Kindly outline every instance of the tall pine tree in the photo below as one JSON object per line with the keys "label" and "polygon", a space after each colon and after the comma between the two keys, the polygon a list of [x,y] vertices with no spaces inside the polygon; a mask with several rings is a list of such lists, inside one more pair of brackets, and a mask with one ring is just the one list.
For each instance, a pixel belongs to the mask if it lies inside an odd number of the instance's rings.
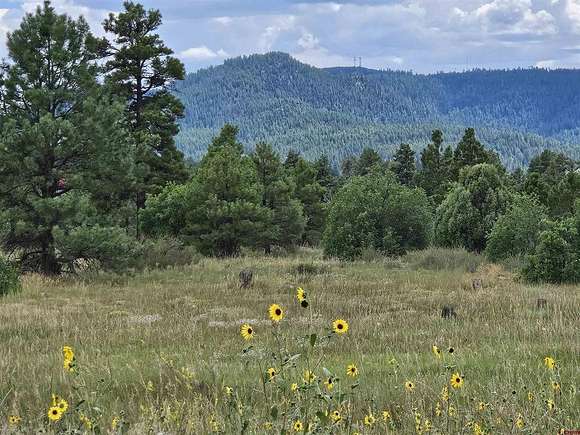
{"label": "tall pine tree", "polygon": [[416,165],[415,162],[415,153],[408,144],[401,144],[397,150],[393,158],[392,170],[396,175],[400,183],[407,186],[414,186],[415,182]]}
{"label": "tall pine tree", "polygon": [[183,79],[185,74],[184,64],[172,55],[173,51],[167,47],[156,32],[162,23],[161,13],[157,10],[146,11],[142,5],[128,0],[124,4],[124,11],[116,15],[111,14],[103,23],[105,31],[113,36],[113,42],[107,47],[110,58],[106,64],[107,82],[117,94],[123,96],[128,101],[127,114],[132,132],[138,148],[137,168],[136,203],[138,208],[144,207],[146,194],[158,192],[168,182],[183,182],[189,177],[182,153],[175,146],[174,137],[178,132],[177,120],[183,116],[183,104],[168,90],[174,81]]}

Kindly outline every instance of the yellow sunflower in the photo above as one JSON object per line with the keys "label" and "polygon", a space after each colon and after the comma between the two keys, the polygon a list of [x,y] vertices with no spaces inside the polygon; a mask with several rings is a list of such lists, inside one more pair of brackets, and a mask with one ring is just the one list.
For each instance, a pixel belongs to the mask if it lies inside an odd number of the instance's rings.
{"label": "yellow sunflower", "polygon": [[80,422],[84,425],[87,430],[89,430],[92,428],[93,424],[91,420],[88,417],[82,413],[79,416],[79,418]]}
{"label": "yellow sunflower", "polygon": [[74,357],[74,351],[72,347],[68,346],[63,346],[62,352],[63,350],[63,355],[64,359],[67,359],[72,360]]}
{"label": "yellow sunflower", "polygon": [[273,428],[273,424],[270,422],[264,422],[263,427],[267,430],[271,430]]}
{"label": "yellow sunflower", "polygon": [[365,416],[364,420],[364,424],[367,426],[372,426],[375,422],[375,417],[371,414],[373,413],[369,413],[369,414]]}
{"label": "yellow sunflower", "polygon": [[555,381],[553,381],[552,384],[552,388],[555,392],[559,392],[561,388],[559,383]]}
{"label": "yellow sunflower", "polygon": [[331,417],[331,418],[335,423],[340,421],[343,418],[338,410],[336,410],[332,412]]}
{"label": "yellow sunflower", "polygon": [[544,359],[544,363],[546,367],[550,370],[553,370],[556,366],[556,362],[552,357],[548,356],[547,355]]}
{"label": "yellow sunflower", "polygon": [[275,377],[276,373],[276,369],[271,367],[267,369],[267,373],[269,377],[270,381],[271,380]]}
{"label": "yellow sunflower", "polygon": [[442,353],[440,349],[435,345],[432,346],[432,351],[435,356],[440,359],[442,357]]}
{"label": "yellow sunflower", "polygon": [[69,346],[64,346],[63,349],[63,367],[66,371],[73,372],[74,370],[74,364],[75,358],[73,349]]}
{"label": "yellow sunflower", "polygon": [[308,384],[312,383],[316,378],[316,375],[310,370],[305,370],[303,376],[304,382]]}
{"label": "yellow sunflower", "polygon": [[462,388],[464,381],[460,374],[458,373],[454,373],[451,377],[450,382],[451,386],[456,389]]}
{"label": "yellow sunflower", "polygon": [[56,406],[51,406],[53,407],[50,407],[47,414],[49,419],[52,421],[59,421],[62,417],[63,413],[61,409],[60,408]]}
{"label": "yellow sunflower", "polygon": [[11,415],[9,416],[8,417],[8,424],[11,426],[15,426],[19,425],[22,420],[20,416],[16,415]]}
{"label": "yellow sunflower", "polygon": [[306,292],[300,287],[298,287],[296,293],[297,300],[300,302],[303,302],[306,298]]}
{"label": "yellow sunflower", "polygon": [[391,414],[388,410],[384,410],[382,413],[383,420],[385,421],[389,421],[391,418]]}
{"label": "yellow sunflower", "polygon": [[515,424],[518,429],[523,429],[525,425],[525,423],[522,417],[521,416],[517,416],[519,417],[517,418]]}
{"label": "yellow sunflower", "polygon": [[333,331],[338,334],[345,334],[348,330],[349,326],[347,322],[342,319],[338,319],[333,322],[332,327],[333,327]]}
{"label": "yellow sunflower", "polygon": [[292,392],[296,392],[298,389],[298,384],[296,383],[292,383],[291,386],[291,390]]}
{"label": "yellow sunflower", "polygon": [[546,402],[547,407],[550,411],[555,409],[555,404],[554,400],[550,399],[549,398]]}
{"label": "yellow sunflower", "polygon": [[293,427],[293,428],[295,432],[299,432],[303,430],[303,425],[301,421],[299,420],[298,420],[294,422]]}
{"label": "yellow sunflower", "polygon": [[274,322],[279,322],[283,319],[284,315],[284,312],[281,306],[277,304],[271,304],[269,308],[269,315],[270,319]]}
{"label": "yellow sunflower", "polygon": [[224,391],[225,395],[229,397],[230,396],[233,394],[233,388],[229,386],[224,386]]}
{"label": "yellow sunflower", "polygon": [[405,383],[405,387],[408,392],[412,392],[415,388],[415,384],[412,381],[408,380]]}
{"label": "yellow sunflower", "polygon": [[349,376],[354,377],[358,376],[358,370],[356,366],[357,365],[351,364],[347,366],[346,374]]}
{"label": "yellow sunflower", "polygon": [[67,401],[66,400],[61,398],[62,399],[59,399],[56,405],[64,414],[67,411],[69,406]]}
{"label": "yellow sunflower", "polygon": [[241,326],[240,331],[242,337],[246,340],[250,340],[254,338],[255,332],[252,326],[248,324],[245,324]]}
{"label": "yellow sunflower", "polygon": [[453,406],[449,406],[448,411],[449,416],[455,416],[456,414],[456,410]]}
{"label": "yellow sunflower", "polygon": [[118,416],[114,416],[112,419],[111,424],[111,428],[114,430],[116,430],[119,424],[120,419],[119,418]]}
{"label": "yellow sunflower", "polygon": [[437,402],[435,409],[435,415],[437,416],[441,416],[442,411],[441,410],[441,406],[439,402]]}
{"label": "yellow sunflower", "polygon": [[479,402],[478,407],[478,411],[482,412],[486,410],[487,408],[487,404],[484,402]]}
{"label": "yellow sunflower", "polygon": [[528,392],[528,400],[529,402],[533,402],[535,400],[535,396],[534,393],[530,392]]}

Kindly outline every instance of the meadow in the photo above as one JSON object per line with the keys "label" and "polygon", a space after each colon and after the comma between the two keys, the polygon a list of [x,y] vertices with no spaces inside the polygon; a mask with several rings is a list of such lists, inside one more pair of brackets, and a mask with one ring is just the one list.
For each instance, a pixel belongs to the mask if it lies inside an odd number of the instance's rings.
{"label": "meadow", "polygon": [[[269,257],[249,255],[227,260],[199,258],[195,264],[122,276],[84,274],[53,279],[35,275],[25,275],[21,293],[0,298],[0,433],[162,433],[166,434],[241,433],[520,433],[553,434],[580,428],[580,397],[577,391],[580,374],[580,287],[522,284],[508,267],[486,263],[482,257],[459,250],[428,249],[397,259],[374,258],[350,263],[322,259],[321,251],[304,249],[291,256]],[[238,274],[243,269],[253,270],[253,286],[240,289]],[[269,306],[279,304],[284,316],[278,323],[269,319]],[[54,422],[47,413],[64,400],[67,408]],[[343,320],[348,326],[346,333],[332,332],[335,320]],[[457,317],[443,318],[440,314],[444,305],[453,306]],[[246,340],[239,331],[244,324],[252,327]],[[481,279],[482,288],[473,289],[473,279]],[[303,288],[305,296],[297,299],[297,288]],[[538,307],[537,299],[546,299],[545,306]]]}

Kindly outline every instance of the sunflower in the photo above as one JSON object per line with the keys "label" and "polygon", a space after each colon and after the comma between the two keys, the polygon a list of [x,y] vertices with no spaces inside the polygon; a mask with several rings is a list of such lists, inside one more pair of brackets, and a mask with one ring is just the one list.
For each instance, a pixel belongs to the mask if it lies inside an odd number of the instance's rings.
{"label": "sunflower", "polygon": [[303,430],[303,425],[301,421],[299,420],[298,420],[294,422],[293,427],[293,428],[295,432],[299,432]]}
{"label": "sunflower", "polygon": [[312,383],[316,378],[316,375],[310,370],[305,370],[303,376],[304,382],[308,384]]}
{"label": "sunflower", "polygon": [[300,287],[298,287],[296,293],[297,300],[302,303],[305,299],[306,301],[306,292]]}
{"label": "sunflower", "polygon": [[52,421],[59,421],[62,417],[63,413],[61,409],[60,408],[56,406],[51,406],[53,407],[50,407],[47,414],[49,419]]}
{"label": "sunflower", "polygon": [[525,423],[522,417],[523,416],[518,416],[518,418],[516,420],[515,424],[518,429],[523,429],[525,425]]}
{"label": "sunflower", "polygon": [[326,387],[328,391],[332,391],[334,387],[334,382],[332,377],[329,377],[325,382],[324,384]]}
{"label": "sunflower", "polygon": [[224,391],[225,395],[229,397],[230,396],[233,394],[233,388],[229,386],[225,386],[224,389]]}
{"label": "sunflower", "polygon": [[561,388],[559,383],[555,381],[552,381],[552,388],[555,392],[559,392]]}
{"label": "sunflower", "polygon": [[549,411],[554,410],[555,406],[555,404],[554,400],[550,399],[549,398],[546,402],[546,404]]}
{"label": "sunflower", "polygon": [[450,380],[450,384],[453,388],[458,389],[462,387],[464,382],[464,381],[460,374],[458,373],[456,373],[452,375]]}
{"label": "sunflower", "polygon": [[423,432],[430,432],[432,428],[432,424],[430,420],[426,419],[425,420],[423,423]]}
{"label": "sunflower", "polygon": [[347,322],[342,319],[338,319],[333,322],[332,327],[333,327],[333,331],[338,334],[345,334],[348,330],[349,326]]}
{"label": "sunflower", "polygon": [[435,345],[432,346],[432,351],[435,356],[440,359],[442,357],[442,353],[440,349]]}
{"label": "sunflower", "polygon": [[338,410],[336,410],[332,412],[331,417],[331,418],[335,423],[340,421],[343,418]]}
{"label": "sunflower", "polygon": [[405,387],[408,392],[412,392],[415,388],[415,384],[412,381],[408,380],[405,383]]}
{"label": "sunflower", "polygon": [[255,332],[252,326],[248,324],[243,324],[240,329],[241,336],[246,340],[250,340],[254,338]]}
{"label": "sunflower", "polygon": [[535,400],[535,396],[534,393],[530,392],[528,392],[528,396],[527,394],[528,400],[529,402],[533,402]]}
{"label": "sunflower", "polygon": [[382,413],[382,417],[384,421],[389,421],[391,418],[391,414],[388,410],[384,410]]}
{"label": "sunflower", "polygon": [[449,416],[455,416],[456,414],[456,410],[453,406],[449,406],[448,411]]}
{"label": "sunflower", "polygon": [[488,405],[484,402],[479,402],[478,407],[477,406],[478,411],[482,412],[486,410]]}
{"label": "sunflower", "polygon": [[84,424],[85,428],[88,430],[92,429],[93,424],[91,420],[86,416],[82,413],[79,415],[79,419],[82,424]]}
{"label": "sunflower", "polygon": [[453,347],[449,347],[448,349],[448,353],[451,354],[452,354],[456,351],[455,350]]}
{"label": "sunflower", "polygon": [[435,409],[435,415],[437,416],[441,416],[442,411],[441,410],[441,406],[439,402],[437,402]]}
{"label": "sunflower", "polygon": [[8,424],[11,426],[17,426],[22,420],[20,416],[16,415],[12,415],[8,416]]}
{"label": "sunflower", "polygon": [[347,366],[346,374],[349,376],[354,377],[358,376],[358,370],[356,366],[357,365],[351,364]]}
{"label": "sunflower", "polygon": [[59,399],[56,405],[64,414],[67,411],[69,406],[67,401],[66,400],[61,398],[62,399]]}
{"label": "sunflower", "polygon": [[548,356],[547,355],[544,359],[544,363],[546,367],[550,370],[553,370],[556,366],[556,362],[552,357]]}
{"label": "sunflower", "polygon": [[271,430],[273,428],[273,424],[270,422],[264,422],[263,426],[265,430]]}
{"label": "sunflower", "polygon": [[364,424],[367,426],[372,426],[375,422],[375,417],[371,414],[373,413],[370,413],[364,417]]}
{"label": "sunflower", "polygon": [[292,383],[291,386],[291,390],[292,392],[296,392],[298,389],[298,384],[296,383]]}
{"label": "sunflower", "polygon": [[119,424],[120,419],[119,418],[118,416],[114,416],[111,422],[111,428],[114,430],[116,430]]}
{"label": "sunflower", "polygon": [[276,304],[272,304],[269,308],[269,315],[270,319],[274,322],[279,322],[283,319],[284,315],[284,312],[280,305]]}
{"label": "sunflower", "polygon": [[63,367],[66,371],[73,372],[74,370],[74,364],[75,358],[73,349],[69,346],[64,346],[63,349]]}
{"label": "sunflower", "polygon": [[62,352],[63,350],[63,355],[64,359],[73,360],[74,358],[74,351],[72,347],[68,346],[63,346]]}
{"label": "sunflower", "polygon": [[267,373],[269,377],[270,381],[271,380],[275,377],[276,373],[276,369],[271,367],[267,369]]}

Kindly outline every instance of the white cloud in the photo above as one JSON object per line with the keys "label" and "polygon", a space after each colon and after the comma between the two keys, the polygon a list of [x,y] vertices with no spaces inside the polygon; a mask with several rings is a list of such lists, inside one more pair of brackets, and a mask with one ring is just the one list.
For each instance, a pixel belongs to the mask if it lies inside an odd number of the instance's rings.
{"label": "white cloud", "polygon": [[567,0],[565,11],[572,25],[573,31],[576,33],[580,33],[580,0]]}
{"label": "white cloud", "polygon": [[230,17],[226,16],[221,16],[223,17],[219,17],[213,18],[213,21],[219,24],[226,26],[232,23],[233,21],[234,20]]}
{"label": "white cloud", "polygon": [[319,44],[319,39],[309,32],[304,30],[301,37],[300,38],[297,43],[301,47],[305,49],[312,49],[316,48]]}
{"label": "white cloud", "polygon": [[225,50],[221,49],[214,51],[204,45],[205,46],[193,47],[180,52],[180,56],[182,59],[195,60],[204,60],[222,58],[228,57],[228,54]]}
{"label": "white cloud", "polygon": [[282,33],[295,29],[296,16],[290,15],[284,16],[276,17],[273,23],[265,28],[259,38],[258,43],[259,51],[264,52],[271,51],[274,45]]}

